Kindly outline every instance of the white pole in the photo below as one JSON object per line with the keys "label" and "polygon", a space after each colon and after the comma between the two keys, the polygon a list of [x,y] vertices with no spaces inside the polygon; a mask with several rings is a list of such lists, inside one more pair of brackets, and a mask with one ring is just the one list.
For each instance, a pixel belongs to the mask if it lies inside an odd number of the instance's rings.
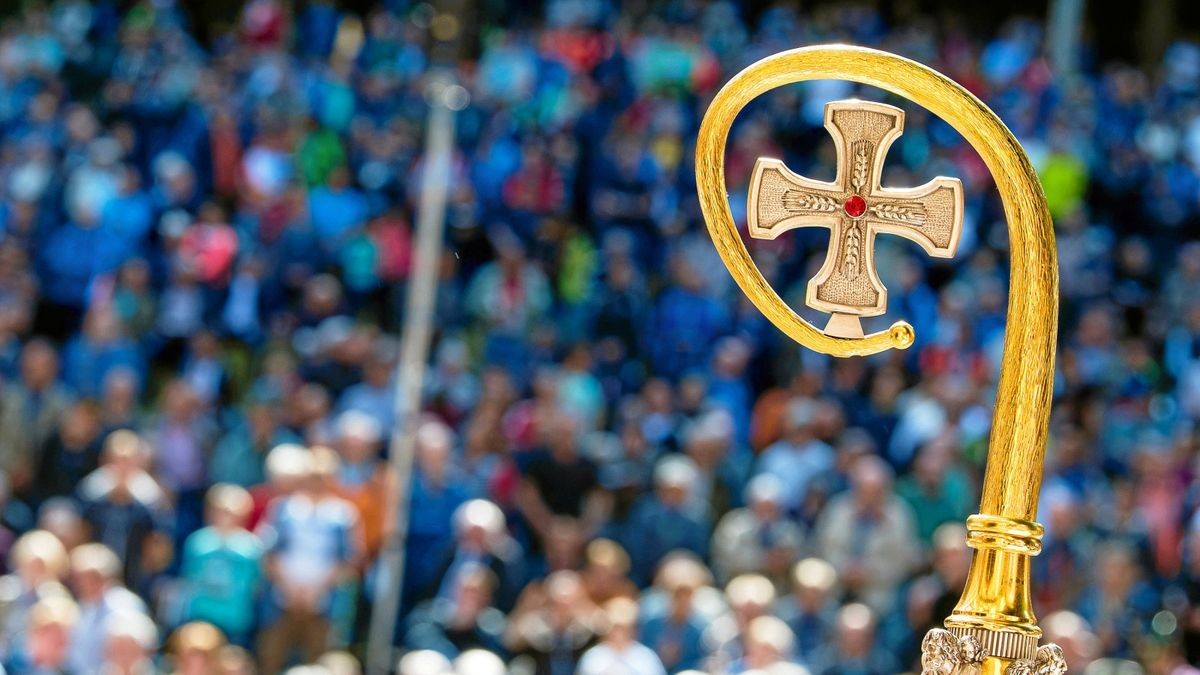
{"label": "white pole", "polygon": [[405,547],[409,524],[409,506],[416,428],[419,422],[424,376],[429,354],[453,148],[455,113],[467,105],[467,90],[454,82],[451,73],[433,75],[428,93],[430,109],[426,138],[426,152],[417,217],[415,251],[405,307],[405,317],[396,372],[395,423],[389,441],[390,488],[387,492],[385,522],[390,522],[379,558],[376,601],[373,608],[367,647],[367,666],[369,675],[387,675],[395,665],[393,641],[400,606],[405,570]]}
{"label": "white pole", "polygon": [[1050,10],[1046,40],[1051,63],[1057,76],[1067,78],[1075,76],[1078,66],[1078,53],[1080,36],[1086,0],[1053,0],[1050,6]]}

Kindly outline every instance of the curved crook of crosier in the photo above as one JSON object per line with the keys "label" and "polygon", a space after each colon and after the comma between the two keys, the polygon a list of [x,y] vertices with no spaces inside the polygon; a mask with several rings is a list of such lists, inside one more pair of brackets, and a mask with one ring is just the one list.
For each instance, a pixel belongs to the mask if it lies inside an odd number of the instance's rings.
{"label": "curved crook of crosier", "polygon": [[867,355],[911,345],[915,337],[911,325],[899,321],[888,330],[857,338],[830,337],[804,320],[779,297],[756,267],[732,220],[724,174],[724,152],[731,123],[744,106],[758,96],[780,86],[817,79],[847,80],[882,88],[922,106],[954,127],[980,155],[991,172],[1003,202],[1010,235],[1011,281],[1004,351],[981,512],[1020,519],[1034,520],[1050,409],[1057,324],[1058,272],[1053,227],[1040,183],[1023,149],[1000,119],[977,98],[945,76],[921,64],[887,52],[846,45],[826,45],[789,50],[761,59],[735,76],[718,92],[701,122],[696,149],[697,188],[702,211],[717,250],[744,293],[783,332],[809,349],[836,356]]}

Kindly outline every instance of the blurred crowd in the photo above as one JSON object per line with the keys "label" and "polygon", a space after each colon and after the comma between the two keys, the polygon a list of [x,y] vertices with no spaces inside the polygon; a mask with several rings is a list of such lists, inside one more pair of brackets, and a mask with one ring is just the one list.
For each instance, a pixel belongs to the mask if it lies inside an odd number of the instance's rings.
{"label": "blurred crowd", "polygon": [[[983,34],[949,11],[935,18],[838,2],[797,11],[787,2],[753,13],[732,2],[616,3],[588,0],[480,4],[478,27],[396,0],[357,16],[326,0],[249,0],[233,25],[210,25],[205,43],[174,1],[32,0],[0,16],[0,566],[0,662],[9,674],[357,674],[386,532],[408,519],[402,603],[395,636],[399,672],[408,675],[736,673],[886,675],[918,669],[920,638],[953,609],[970,561],[962,522],[976,507],[1003,341],[1009,253],[1003,211],[982,160],[945,124],[912,105],[884,173],[884,185],[915,186],[941,173],[964,180],[967,224],[957,261],[934,261],[906,242],[879,240],[877,260],[892,301],[883,323],[904,317],[918,332],[911,350],[835,361],[791,345],[740,296],[714,251],[698,211],[691,160],[698,121],[717,86],[754,59],[797,45],[838,40],[877,46],[930,64],[976,92],[1010,125],[1039,169],[1058,231],[1062,280],[1060,352],[1041,516],[1047,535],[1034,565],[1035,605],[1048,638],[1064,648],[1074,673],[1197,674],[1200,649],[1200,45],[1176,42],[1151,69],[1101,61],[1083,44],[1077,73],[1055,73],[1044,57],[1042,20],[1015,18]],[[471,96],[458,118],[434,339],[408,503],[387,509],[395,480],[383,461],[396,410],[394,375],[416,204],[424,182],[426,87],[436,60],[428,41],[458,33],[465,52],[452,71]],[[746,109],[729,139],[730,202],[741,219],[753,160],[774,155],[805,176],[831,178],[836,155],[821,122],[825,101],[882,93],[836,81],[773,91]],[[824,232],[800,231],[750,246],[762,271],[796,308],[825,251]]]}

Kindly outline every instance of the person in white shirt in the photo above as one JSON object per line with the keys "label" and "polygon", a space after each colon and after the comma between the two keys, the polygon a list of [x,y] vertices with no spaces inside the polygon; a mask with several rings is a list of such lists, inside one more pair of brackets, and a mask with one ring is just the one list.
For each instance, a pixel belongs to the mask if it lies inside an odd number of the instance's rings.
{"label": "person in white shirt", "polygon": [[103,544],[89,543],[76,547],[70,557],[72,587],[78,600],[78,617],[73,629],[69,648],[68,663],[73,673],[86,675],[100,672],[109,639],[109,623],[113,616],[145,615],[147,611],[145,604],[139,597],[120,584],[122,565],[115,553]]}
{"label": "person in white shirt", "polygon": [[609,601],[603,609],[609,626],[601,642],[584,653],[578,668],[578,675],[666,675],[665,669],[656,652],[635,640],[638,611],[636,601],[621,597]]}

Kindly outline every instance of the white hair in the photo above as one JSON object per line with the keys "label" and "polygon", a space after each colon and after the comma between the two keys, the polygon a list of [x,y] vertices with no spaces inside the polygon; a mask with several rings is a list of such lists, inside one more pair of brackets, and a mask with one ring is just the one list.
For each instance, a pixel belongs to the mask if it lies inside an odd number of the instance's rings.
{"label": "white hair", "polygon": [[99,573],[106,580],[114,580],[121,574],[122,566],[119,558],[112,550],[103,544],[97,543],[81,544],[73,550],[70,555],[72,569],[77,572],[91,571]]}
{"label": "white hair", "polygon": [[507,667],[503,660],[497,655],[482,649],[470,649],[459,655],[454,661],[455,674],[460,675],[506,675]]}
{"label": "white hair", "polygon": [[419,449],[435,447],[450,449],[454,441],[454,435],[449,426],[438,420],[431,419],[419,424],[416,433],[416,441]]}
{"label": "white hair", "polygon": [[454,672],[451,662],[444,655],[432,650],[417,650],[404,655],[400,660],[397,667],[398,675],[449,675]]}
{"label": "white hair", "polygon": [[752,504],[765,502],[776,504],[780,503],[786,491],[784,484],[776,475],[764,473],[756,476],[748,482],[745,491],[745,502]]}
{"label": "white hair", "polygon": [[506,527],[506,519],[500,508],[494,503],[484,499],[475,499],[464,503],[456,509],[453,518],[456,531],[460,533],[471,527],[479,527],[494,536],[503,532]]}
{"label": "white hair", "polygon": [[145,651],[150,652],[156,649],[158,645],[159,635],[158,629],[154,621],[141,612],[123,611],[110,615],[105,624],[105,629],[108,640],[124,638],[132,639]]}
{"label": "white hair", "polygon": [[681,455],[673,455],[665,458],[658,463],[654,472],[654,481],[656,486],[665,487],[683,487],[690,490],[696,483],[699,473],[695,463],[688,457]]}
{"label": "white hair", "polygon": [[286,443],[275,446],[267,455],[265,462],[266,473],[273,479],[303,477],[311,474],[313,467],[312,452],[300,444]]}
{"label": "white hair", "polygon": [[382,439],[383,429],[377,419],[359,410],[347,410],[340,415],[337,420],[337,433],[339,438],[353,438],[372,443],[378,443]]}

